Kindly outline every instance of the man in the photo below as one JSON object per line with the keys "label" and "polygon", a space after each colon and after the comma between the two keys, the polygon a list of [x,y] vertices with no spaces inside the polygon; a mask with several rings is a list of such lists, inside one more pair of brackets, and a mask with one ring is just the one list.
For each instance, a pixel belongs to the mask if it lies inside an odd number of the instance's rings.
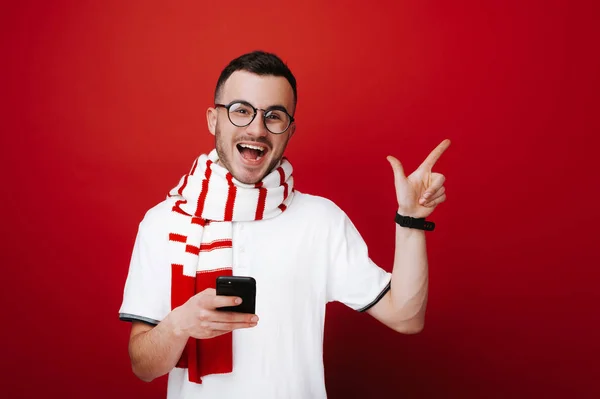
{"label": "man", "polygon": [[[132,322],[129,350],[134,373],[145,382],[169,373],[168,398],[325,398],[322,346],[325,306],[329,301],[339,301],[356,310],[365,311],[392,329],[407,334],[419,332],[423,327],[427,299],[428,271],[424,231],[433,225],[423,220],[446,198],[443,175],[431,172],[434,164],[449,145],[448,139],[441,143],[414,173],[406,178],[399,160],[388,156],[394,172],[398,204],[395,258],[392,274],[385,272],[369,259],[366,245],[346,215],[329,200],[294,191],[291,165],[282,155],[296,128],[294,116],[297,98],[295,77],[276,55],[253,51],[234,60],[222,72],[215,91],[215,106],[207,109],[208,130],[215,136],[215,151],[199,157],[165,201],[150,210],[141,223],[134,248],[119,318]],[[215,295],[215,278],[221,275],[253,276],[257,282],[256,315],[219,311],[220,307],[240,305],[240,298]]]}

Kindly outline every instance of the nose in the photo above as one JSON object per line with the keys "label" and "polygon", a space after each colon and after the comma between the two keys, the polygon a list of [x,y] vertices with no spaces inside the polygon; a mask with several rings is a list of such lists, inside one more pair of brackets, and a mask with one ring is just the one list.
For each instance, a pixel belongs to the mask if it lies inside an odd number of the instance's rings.
{"label": "nose", "polygon": [[265,126],[264,117],[264,112],[261,110],[257,110],[257,114],[251,124],[246,127],[246,132],[250,135],[257,137],[263,137],[268,135],[269,133]]}

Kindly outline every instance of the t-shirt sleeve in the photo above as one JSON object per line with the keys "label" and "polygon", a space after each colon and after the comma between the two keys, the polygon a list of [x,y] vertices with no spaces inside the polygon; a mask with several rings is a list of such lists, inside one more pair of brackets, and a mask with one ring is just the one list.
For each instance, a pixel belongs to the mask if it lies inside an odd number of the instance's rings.
{"label": "t-shirt sleeve", "polygon": [[170,293],[171,289],[171,269],[167,255],[168,235],[166,223],[170,210],[166,203],[162,203],[148,211],[139,227],[133,250],[123,295],[123,301],[119,311],[119,318],[124,321],[141,321],[156,325],[171,311]]}
{"label": "t-shirt sleeve", "polygon": [[369,258],[367,246],[357,230],[346,214],[340,211],[341,215],[336,222],[336,227],[333,231],[332,239],[328,292],[328,301],[338,301],[355,310],[363,312],[375,305],[390,289],[391,273],[387,272],[378,266]]}

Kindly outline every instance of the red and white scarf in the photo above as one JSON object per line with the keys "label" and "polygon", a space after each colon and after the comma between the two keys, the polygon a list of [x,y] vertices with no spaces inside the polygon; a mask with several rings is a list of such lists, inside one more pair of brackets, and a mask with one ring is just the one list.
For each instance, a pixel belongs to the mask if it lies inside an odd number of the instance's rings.
{"label": "red and white scarf", "polygon": [[[176,199],[172,212],[169,239],[169,253],[172,269],[171,302],[172,309],[182,305],[192,296],[208,288],[215,288],[217,276],[232,276],[233,252],[232,222],[268,219],[279,215],[289,206],[293,198],[293,181],[291,164],[284,157],[281,163],[260,182],[255,184],[245,184],[236,180],[228,170],[217,164],[218,156],[214,149],[207,155],[202,155],[195,160],[190,172],[182,177],[178,185],[169,192],[169,197]],[[201,340],[190,338],[176,367],[188,368],[189,381],[201,384],[201,378],[206,375],[232,372],[232,334],[224,334],[214,338]]]}

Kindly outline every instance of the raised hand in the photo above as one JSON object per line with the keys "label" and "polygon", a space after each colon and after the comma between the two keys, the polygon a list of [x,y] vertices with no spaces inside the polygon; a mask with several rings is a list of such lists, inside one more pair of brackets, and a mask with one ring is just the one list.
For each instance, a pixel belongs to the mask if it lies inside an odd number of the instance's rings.
{"label": "raised hand", "polygon": [[416,170],[407,177],[404,172],[402,165],[394,156],[388,156],[387,159],[393,168],[398,206],[398,213],[405,216],[410,216],[416,218],[424,218],[430,215],[437,206],[446,200],[446,195],[444,186],[445,176],[439,173],[434,173],[432,170],[435,164],[441,156],[450,145],[450,140],[446,139],[439,144]]}

